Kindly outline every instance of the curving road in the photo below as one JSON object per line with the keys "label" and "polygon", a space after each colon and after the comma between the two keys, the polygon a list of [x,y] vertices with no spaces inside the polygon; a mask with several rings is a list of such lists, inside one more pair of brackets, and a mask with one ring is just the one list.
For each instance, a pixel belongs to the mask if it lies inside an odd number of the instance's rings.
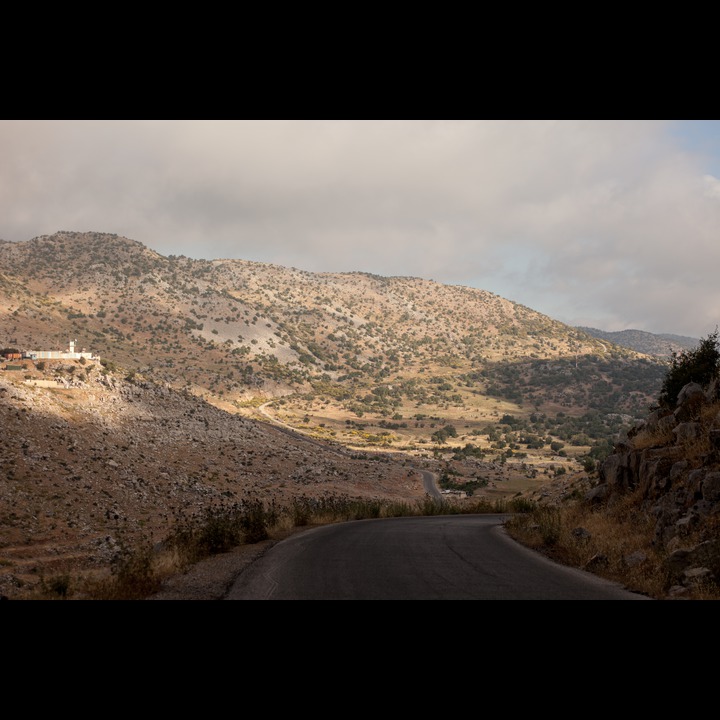
{"label": "curving road", "polygon": [[442,494],[437,486],[437,475],[427,470],[419,470],[422,476],[424,489],[427,494],[436,499],[442,499]]}
{"label": "curving road", "polygon": [[227,600],[643,600],[649,599],[582,571],[556,564],[510,539],[502,526],[505,515],[453,515],[449,516],[409,517],[354,521],[307,530],[276,544],[242,573],[226,595]]}

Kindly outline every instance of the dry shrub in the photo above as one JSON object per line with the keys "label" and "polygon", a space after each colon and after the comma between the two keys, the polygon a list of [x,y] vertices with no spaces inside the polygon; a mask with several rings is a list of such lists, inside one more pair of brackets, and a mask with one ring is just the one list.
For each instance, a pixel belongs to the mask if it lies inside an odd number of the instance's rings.
{"label": "dry shrub", "polygon": [[158,591],[161,586],[161,579],[154,569],[152,549],[148,546],[142,546],[137,548],[124,550],[116,559],[111,568],[110,576],[86,583],[84,591],[88,598],[96,600],[141,600]]}
{"label": "dry shrub", "polygon": [[650,448],[661,447],[675,443],[675,436],[671,428],[666,429],[656,428],[651,429],[643,428],[632,439],[632,445],[634,449],[639,450]]}
{"label": "dry shrub", "polygon": [[707,403],[701,407],[698,420],[704,425],[708,427],[714,425],[717,419],[720,415],[720,401],[712,401],[714,402]]}
{"label": "dry shrub", "polygon": [[703,460],[711,451],[711,446],[709,436],[705,434],[700,437],[684,440],[679,443],[683,453],[684,459],[688,460],[692,465],[702,464]]}

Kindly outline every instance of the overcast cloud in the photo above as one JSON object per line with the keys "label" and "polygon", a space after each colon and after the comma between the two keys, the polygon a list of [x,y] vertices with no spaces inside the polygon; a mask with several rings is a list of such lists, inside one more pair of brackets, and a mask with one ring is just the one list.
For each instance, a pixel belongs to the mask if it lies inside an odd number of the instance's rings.
{"label": "overcast cloud", "polygon": [[199,121],[195,120],[107,121],[0,120],[0,239],[18,242],[62,230],[118,233],[162,253],[207,259],[234,258],[266,262],[313,271],[364,271],[386,276],[414,276],[489,290],[572,325],[584,325],[611,331],[629,328],[703,338],[720,323],[720,121],[619,120],[615,121],[467,121]]}

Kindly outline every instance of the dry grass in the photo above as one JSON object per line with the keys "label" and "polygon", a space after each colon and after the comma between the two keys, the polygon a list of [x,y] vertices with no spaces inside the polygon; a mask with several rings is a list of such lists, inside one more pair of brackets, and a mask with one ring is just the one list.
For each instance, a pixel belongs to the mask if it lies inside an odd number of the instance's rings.
{"label": "dry grass", "polygon": [[674,443],[675,437],[671,428],[661,428],[643,429],[636,434],[632,439],[632,445],[634,449],[641,450],[649,448],[663,447]]}
{"label": "dry grass", "polygon": [[[669,575],[664,564],[668,553],[653,544],[654,518],[640,510],[641,499],[638,494],[628,494],[609,507],[598,510],[583,502],[574,502],[559,506],[541,506],[526,514],[516,515],[506,523],[507,532],[519,542],[540,552],[561,563],[586,570],[611,581],[618,582],[630,590],[655,599],[667,599],[670,588]],[[720,589],[709,582],[688,589],[682,597],[686,599],[720,599]],[[685,539],[691,546],[695,541],[689,537]]]}
{"label": "dry grass", "polygon": [[[720,402],[705,403],[700,409],[697,415],[696,420],[704,430],[701,438],[680,442],[681,447],[694,455],[701,455],[711,450],[707,431],[714,426],[715,421],[720,415]],[[642,428],[631,440],[632,447],[637,450],[666,446],[676,443],[676,436],[671,425],[660,422],[657,426],[650,428]]]}

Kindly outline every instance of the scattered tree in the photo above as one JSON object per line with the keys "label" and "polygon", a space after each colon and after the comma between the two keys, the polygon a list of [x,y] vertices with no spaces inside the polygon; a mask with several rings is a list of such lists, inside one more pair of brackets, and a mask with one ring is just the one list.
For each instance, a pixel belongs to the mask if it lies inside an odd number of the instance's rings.
{"label": "scattered tree", "polygon": [[716,326],[716,330],[701,340],[696,349],[671,353],[670,367],[664,378],[659,399],[660,406],[672,409],[676,407],[678,395],[684,386],[691,382],[705,386],[718,376],[720,368],[720,351],[718,347],[718,330]]}

